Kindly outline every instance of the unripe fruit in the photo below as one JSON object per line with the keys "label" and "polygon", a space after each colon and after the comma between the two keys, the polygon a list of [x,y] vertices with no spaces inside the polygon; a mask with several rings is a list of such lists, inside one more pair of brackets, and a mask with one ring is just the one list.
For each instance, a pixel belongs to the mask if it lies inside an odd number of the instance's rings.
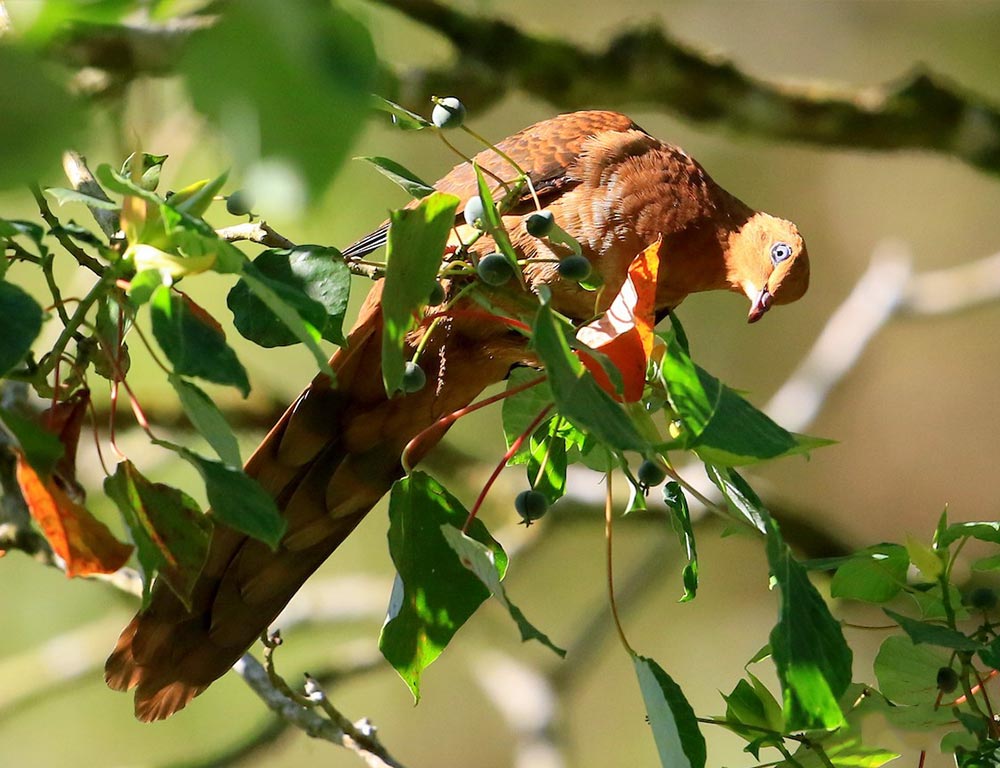
{"label": "unripe fruit", "polygon": [[437,306],[443,303],[446,297],[444,286],[439,282],[435,282],[435,283],[428,298],[428,306]]}
{"label": "unripe fruit", "polygon": [[501,286],[510,280],[513,275],[513,270],[509,261],[502,253],[491,253],[480,259],[477,268],[477,272],[480,278],[489,285],[494,286]]}
{"label": "unripe fruit", "polygon": [[535,237],[544,237],[551,231],[554,224],[554,219],[553,214],[549,211],[540,211],[530,214],[525,220],[525,228],[528,233]]}
{"label": "unripe fruit", "polygon": [[643,485],[649,487],[659,486],[666,479],[666,472],[662,464],[656,461],[646,459],[642,462],[638,468],[637,475],[639,482]]}
{"label": "unripe fruit", "polygon": [[557,270],[560,276],[565,279],[579,282],[589,277],[592,271],[592,266],[589,260],[582,256],[578,255],[571,255],[561,260],[557,266]]}
{"label": "unripe fruit", "polygon": [[515,508],[524,523],[527,525],[543,516],[547,511],[549,506],[547,498],[540,492],[533,490],[527,490],[518,494],[515,500]]}
{"label": "unripe fruit", "polygon": [[446,129],[457,128],[461,126],[466,115],[466,109],[460,100],[454,97],[441,98],[435,105],[432,111],[431,119],[434,125],[439,128]]}
{"label": "unripe fruit", "polygon": [[984,611],[990,611],[997,607],[998,599],[997,593],[992,589],[988,587],[979,587],[972,590],[967,597],[967,604],[974,609]]}
{"label": "unripe fruit", "polygon": [[485,220],[485,210],[483,200],[478,196],[473,196],[467,202],[464,209],[463,214],[466,223],[470,226],[479,229],[483,229]]}
{"label": "unripe fruit", "polygon": [[958,674],[950,667],[942,667],[938,670],[936,684],[938,689],[943,693],[950,693],[956,690],[959,682]]}
{"label": "unripe fruit", "polygon": [[426,375],[422,368],[416,363],[408,360],[405,364],[401,385],[404,392],[408,394],[417,392],[423,389],[426,385]]}
{"label": "unripe fruit", "polygon": [[236,190],[226,198],[226,208],[228,213],[235,216],[249,215],[256,200],[245,190]]}

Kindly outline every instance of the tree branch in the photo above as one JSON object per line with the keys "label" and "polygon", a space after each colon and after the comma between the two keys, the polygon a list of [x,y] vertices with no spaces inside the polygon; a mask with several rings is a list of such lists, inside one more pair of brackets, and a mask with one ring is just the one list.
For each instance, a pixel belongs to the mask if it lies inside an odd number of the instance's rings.
{"label": "tree branch", "polygon": [[916,70],[901,81],[853,92],[814,83],[793,86],[765,81],[744,73],[730,61],[710,56],[678,42],[662,29],[651,27],[628,30],[613,38],[602,51],[588,51],[561,39],[533,36],[505,22],[467,13],[434,0],[371,0],[401,12],[418,23],[443,34],[461,54],[453,65],[434,69],[412,69],[398,77],[387,75],[387,94],[413,109],[424,110],[432,95],[459,94],[468,106],[484,107],[497,101],[514,87],[568,111],[594,105],[623,108],[637,103],[664,107],[687,119],[769,139],[792,140],[816,145],[875,150],[922,149],[952,155],[986,172],[1000,175],[1000,111],[995,104],[928,71]]}

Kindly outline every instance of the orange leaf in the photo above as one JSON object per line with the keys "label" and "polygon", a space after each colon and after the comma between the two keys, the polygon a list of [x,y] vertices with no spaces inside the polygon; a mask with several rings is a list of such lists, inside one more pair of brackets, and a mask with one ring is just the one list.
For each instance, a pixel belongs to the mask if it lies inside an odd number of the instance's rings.
{"label": "orange leaf", "polygon": [[621,373],[623,385],[622,395],[616,392],[603,368],[593,357],[584,353],[580,357],[599,385],[612,396],[631,403],[641,399],[649,357],[654,347],[655,302],[661,243],[659,238],[633,260],[621,289],[603,316],[577,331],[577,339],[589,347],[606,355]]}
{"label": "orange leaf", "polygon": [[44,480],[34,471],[21,454],[18,453],[16,469],[17,480],[30,512],[43,531],[56,554],[65,561],[65,569],[68,577],[114,572],[123,566],[132,552],[133,547],[116,540],[106,526],[82,506],[73,501],[50,479]]}
{"label": "orange leaf", "polygon": [[[76,481],[76,457],[82,426],[86,416],[90,400],[89,389],[80,389],[64,401],[53,403],[51,407],[42,413],[39,419],[45,429],[57,435],[64,448],[64,452],[56,466],[56,471],[64,482],[77,486]],[[81,495],[82,499],[82,490],[77,490]]]}

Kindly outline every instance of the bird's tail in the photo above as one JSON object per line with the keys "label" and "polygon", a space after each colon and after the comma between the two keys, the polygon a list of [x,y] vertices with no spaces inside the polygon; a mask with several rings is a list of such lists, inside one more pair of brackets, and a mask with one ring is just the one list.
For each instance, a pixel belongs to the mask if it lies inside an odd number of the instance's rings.
{"label": "bird's tail", "polygon": [[[447,321],[438,325],[419,359],[429,381],[421,392],[387,399],[382,381],[380,284],[375,285],[346,345],[331,360],[336,382],[321,373],[289,408],[246,464],[246,471],[274,497],[289,527],[277,551],[228,527],[216,525],[206,563],[193,590],[191,611],[162,583],[155,587],[150,605],[126,626],[105,666],[108,686],[123,691],[135,688],[135,714],[142,721],[168,718],[227,671],[273,620],[309,576],[338,547],[401,474],[400,455],[409,441],[443,416],[470,403],[487,386],[503,379],[522,353],[519,344],[490,330],[474,334]],[[445,433],[445,426],[422,439],[411,458],[414,462]]]}

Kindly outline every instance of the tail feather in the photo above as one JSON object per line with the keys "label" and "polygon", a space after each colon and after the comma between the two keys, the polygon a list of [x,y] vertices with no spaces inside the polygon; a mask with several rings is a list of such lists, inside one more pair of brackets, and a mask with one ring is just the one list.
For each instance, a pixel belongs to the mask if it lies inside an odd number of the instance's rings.
{"label": "tail feather", "polygon": [[487,385],[499,381],[523,355],[521,339],[499,339],[490,344],[442,324],[424,350],[429,383],[423,392],[387,399],[381,381],[381,340],[380,285],[376,285],[345,347],[330,360],[338,381],[320,375],[289,409],[247,463],[246,468],[276,500],[289,526],[277,552],[229,528],[216,525],[207,561],[193,592],[190,611],[162,584],[156,585],[150,606],[126,627],[106,665],[106,683],[117,690],[136,689],[135,712],[140,721],[164,719],[183,707],[229,669],[279,613],[302,584],[341,543],[401,474],[400,455],[408,441],[443,415],[470,403]]}

